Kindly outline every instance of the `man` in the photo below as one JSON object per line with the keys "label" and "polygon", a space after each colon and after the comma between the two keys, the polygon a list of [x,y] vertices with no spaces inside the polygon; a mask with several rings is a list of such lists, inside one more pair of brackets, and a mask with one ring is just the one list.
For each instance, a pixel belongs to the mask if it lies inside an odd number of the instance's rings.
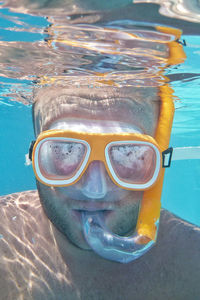
{"label": "man", "polygon": [[[123,189],[114,184],[107,172],[103,163],[93,160],[79,180],[74,184],[62,187],[50,186],[37,181],[39,195],[35,192],[28,192],[10,195],[1,199],[1,238],[0,242],[1,260],[1,278],[0,282],[1,294],[0,299],[99,299],[170,299],[198,299],[200,290],[199,285],[200,266],[199,261],[200,240],[199,229],[177,218],[167,211],[162,211],[158,238],[155,246],[137,260],[124,264],[103,258],[92,251],[84,236],[83,225],[80,215],[82,211],[103,211],[106,226],[112,232],[118,235],[124,236],[132,232],[136,226],[139,207],[143,192]],[[33,110],[33,117],[36,136],[46,130],[71,130],[93,132],[125,132],[142,133],[154,136],[160,108],[160,99],[156,88],[133,88],[119,89],[114,87],[105,89],[93,88],[72,89],[60,86],[53,86],[40,89],[36,95]],[[55,160],[64,154],[58,150],[53,157]]]}
{"label": "man", "polygon": [[[124,264],[119,262],[128,252],[129,236],[133,237],[129,245],[134,248],[131,254],[137,255],[135,244],[143,251],[151,238],[146,234],[143,240],[137,240],[133,234],[138,229],[138,219],[143,207],[144,189],[127,189],[123,179],[123,185],[116,182],[106,163],[96,159],[90,162],[76,180],[63,186],[56,185],[58,181],[75,177],[83,154],[82,145],[64,144],[49,143],[49,147],[37,148],[39,135],[44,137],[44,132],[48,130],[47,138],[53,138],[60,131],[80,133],[84,136],[92,134],[100,139],[103,135],[136,136],[145,135],[154,138],[157,132],[161,108],[160,92],[158,86],[163,79],[160,72],[164,66],[174,63],[168,60],[168,43],[172,41],[174,47],[172,35],[164,35],[144,30],[129,31],[106,28],[95,28],[99,39],[88,40],[88,28],[66,26],[59,37],[59,26],[52,25],[48,30],[49,34],[48,42],[62,52],[62,56],[55,54],[53,64],[57,68],[66,69],[67,84],[61,77],[62,84],[44,86],[45,80],[34,96],[33,119],[37,143],[31,156],[33,165],[38,162],[44,180],[36,169],[38,192],[33,191],[10,195],[1,198],[0,250],[1,254],[0,269],[0,281],[1,299],[51,299],[62,300],[93,299],[97,300],[118,299],[154,300],[159,299],[198,299],[200,290],[199,285],[200,270],[199,257],[200,244],[199,229],[177,218],[166,211],[162,211],[156,244],[146,253],[140,252],[140,258],[131,256],[131,262]],[[123,168],[121,174],[126,177],[130,162],[135,164],[134,172],[129,171],[132,176],[143,180],[145,174],[149,174],[158,161],[157,155],[142,154],[142,146],[136,155],[131,147],[121,149],[117,146],[115,158],[122,162]],[[108,258],[103,251],[107,250],[112,240],[119,246],[119,240],[122,244],[119,259],[112,262],[114,246]],[[100,245],[102,241],[104,246],[99,253],[95,244]],[[131,160],[123,158],[123,151],[130,155]],[[157,217],[153,222],[154,227],[158,227]],[[103,232],[105,239],[99,238]],[[49,186],[47,180],[53,180]],[[97,142],[93,137],[94,147]],[[88,228],[94,233],[92,237]],[[77,39],[81,32],[81,40]],[[80,70],[85,72],[83,77]],[[152,233],[155,241],[155,232]]]}

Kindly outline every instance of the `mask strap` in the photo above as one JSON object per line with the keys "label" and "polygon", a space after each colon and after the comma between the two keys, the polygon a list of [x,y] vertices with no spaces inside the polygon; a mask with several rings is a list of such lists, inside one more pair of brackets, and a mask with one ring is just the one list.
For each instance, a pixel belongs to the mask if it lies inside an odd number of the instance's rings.
{"label": "mask strap", "polygon": [[28,155],[30,160],[32,161],[32,156],[33,148],[35,144],[36,141],[32,141],[30,144],[29,148],[29,152]]}
{"label": "mask strap", "polygon": [[36,141],[32,141],[30,144],[29,148],[29,152],[25,155],[25,165],[27,166],[31,165],[32,161],[32,154],[34,145]]}
{"label": "mask strap", "polygon": [[171,147],[162,152],[162,167],[165,168],[170,167],[171,163],[172,156],[173,150],[173,148]]}
{"label": "mask strap", "polygon": [[173,151],[172,160],[178,160],[195,159],[200,159],[200,146],[195,146],[193,147],[179,147],[173,148]]}
{"label": "mask strap", "polygon": [[200,146],[196,146],[194,147],[179,147],[173,148],[171,147],[162,152],[162,167],[165,168],[170,167],[172,159],[173,161],[177,160],[196,159],[200,159]]}

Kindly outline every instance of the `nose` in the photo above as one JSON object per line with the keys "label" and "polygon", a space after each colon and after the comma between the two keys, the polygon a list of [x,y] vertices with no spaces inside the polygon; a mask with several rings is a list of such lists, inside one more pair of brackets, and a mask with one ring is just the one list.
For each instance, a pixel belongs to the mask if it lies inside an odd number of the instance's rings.
{"label": "nose", "polygon": [[104,164],[100,161],[94,161],[89,164],[89,165],[85,173],[82,178],[82,193],[89,198],[96,199],[102,198],[106,195],[107,191],[107,187],[106,178],[107,173]]}

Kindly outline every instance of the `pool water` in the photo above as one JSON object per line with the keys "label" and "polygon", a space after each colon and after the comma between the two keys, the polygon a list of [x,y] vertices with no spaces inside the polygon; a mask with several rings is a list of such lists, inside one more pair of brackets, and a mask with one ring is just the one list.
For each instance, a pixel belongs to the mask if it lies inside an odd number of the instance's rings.
{"label": "pool water", "polygon": [[[31,107],[33,86],[38,78],[51,75],[55,76],[59,75],[62,64],[58,56],[64,56],[69,66],[71,57],[68,59],[69,48],[61,48],[52,42],[50,51],[44,42],[48,37],[51,27],[52,15],[47,19],[44,11],[19,12],[18,8],[8,9],[2,1],[0,6],[0,38],[1,42],[0,59],[1,68],[0,81],[0,153],[0,195],[8,194],[36,188],[34,176],[31,166],[25,166],[25,155],[28,151],[29,145],[34,136],[32,125]],[[187,43],[183,47],[187,57],[184,63],[167,68],[164,73],[170,78],[170,84],[174,90],[175,112],[170,145],[174,147],[187,146],[200,146],[200,140],[200,78],[199,74],[200,64],[200,37],[193,33],[193,27],[200,28],[199,22],[191,25],[191,32],[187,29],[182,37]],[[186,160],[173,162],[171,168],[166,169],[162,200],[162,206],[186,220],[200,226],[200,160]],[[95,62],[97,71],[115,67],[119,58],[112,54],[106,58],[99,54],[99,63]],[[88,71],[94,62],[93,56],[88,52]],[[61,24],[62,14],[55,20],[57,24]],[[179,20],[178,24],[184,28],[185,20]],[[55,53],[57,57],[57,70],[54,63]],[[39,50],[46,46],[44,53]],[[158,20],[151,20],[153,25]],[[109,23],[106,19],[104,26]],[[92,15],[95,23],[97,19]],[[164,19],[166,25],[166,15]],[[141,19],[136,21],[145,21]],[[77,51],[74,55],[78,55]]]}
{"label": "pool water", "polygon": [[[174,104],[176,108],[171,137],[171,146],[175,147],[194,146],[200,146],[200,99],[198,95],[200,87],[200,80],[198,72],[200,65],[200,41],[199,36],[192,36],[188,35],[182,38],[186,40],[187,45],[184,49],[187,57],[186,61],[180,66],[178,71],[180,75],[184,74],[191,75],[191,78],[180,79],[171,83],[177,97],[178,97]],[[171,168],[166,171],[164,185],[162,202],[164,207],[185,219],[195,224],[200,225],[200,179],[200,160],[192,160],[174,161]],[[174,70],[169,70],[172,75]]]}

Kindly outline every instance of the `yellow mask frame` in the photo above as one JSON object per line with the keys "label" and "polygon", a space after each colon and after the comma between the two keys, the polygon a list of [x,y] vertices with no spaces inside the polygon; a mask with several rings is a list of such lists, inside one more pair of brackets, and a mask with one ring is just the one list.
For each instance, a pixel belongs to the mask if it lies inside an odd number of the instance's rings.
{"label": "yellow mask frame", "polygon": [[[155,139],[150,136],[144,134],[134,133],[98,133],[76,132],[68,130],[57,130],[48,130],[41,133],[38,137],[34,145],[32,156],[33,169],[37,179],[45,185],[54,186],[59,186],[61,187],[68,186],[77,182],[83,175],[92,161],[102,161],[108,173],[114,184],[124,189],[137,190],[145,190],[153,186],[159,177],[162,164],[162,154],[158,144],[156,143]],[[154,168],[152,170],[151,176],[146,181],[138,183],[136,182],[129,182],[118,177],[113,168],[110,160],[109,149],[114,145],[132,145],[151,147],[154,154]],[[43,176],[41,170],[39,160],[40,162],[39,156],[40,150],[43,144],[48,141],[74,143],[74,142],[84,145],[85,151],[81,163],[75,173],[72,173],[70,177],[66,178],[62,178],[48,179],[48,177]]]}

